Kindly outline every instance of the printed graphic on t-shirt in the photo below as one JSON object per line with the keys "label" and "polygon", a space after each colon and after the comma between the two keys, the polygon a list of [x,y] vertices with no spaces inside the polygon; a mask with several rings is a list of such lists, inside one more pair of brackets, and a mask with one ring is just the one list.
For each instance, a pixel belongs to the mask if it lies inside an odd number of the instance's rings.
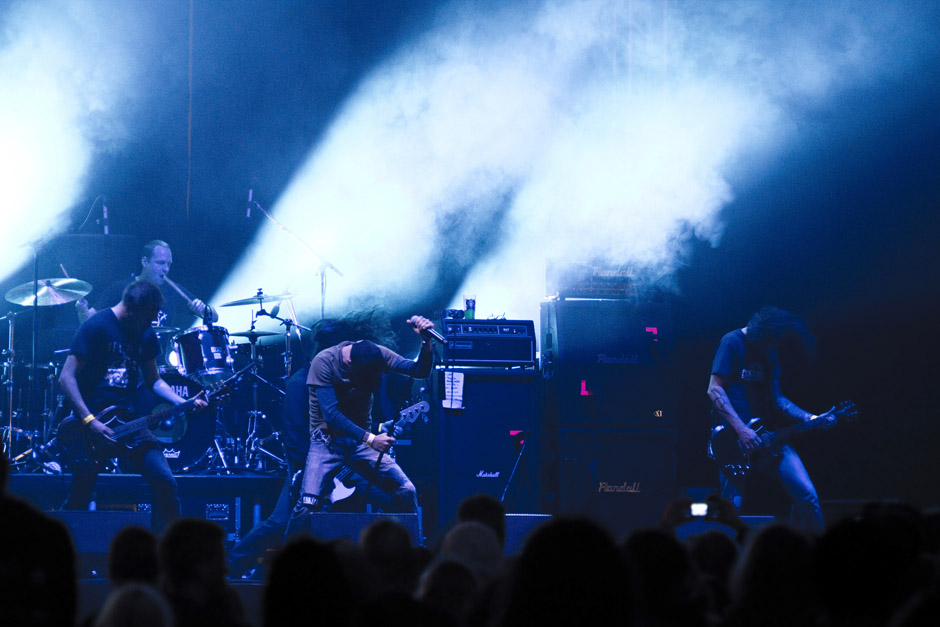
{"label": "printed graphic on t-shirt", "polygon": [[751,382],[763,382],[766,380],[763,366],[760,364],[749,364],[750,367],[742,369],[740,376],[740,381]]}
{"label": "printed graphic on t-shirt", "polygon": [[109,348],[109,364],[106,371],[105,378],[105,386],[120,389],[128,389],[130,385],[130,377],[129,373],[136,372],[137,362],[128,356],[128,347],[125,343],[111,342]]}

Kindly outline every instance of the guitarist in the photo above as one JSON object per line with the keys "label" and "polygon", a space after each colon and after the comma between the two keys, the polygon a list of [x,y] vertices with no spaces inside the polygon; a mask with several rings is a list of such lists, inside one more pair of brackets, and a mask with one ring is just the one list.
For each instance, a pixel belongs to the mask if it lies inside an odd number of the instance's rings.
{"label": "guitarist", "polygon": [[[160,353],[160,347],[151,325],[164,303],[160,288],[148,280],[138,280],[124,290],[121,302],[92,316],[77,330],[59,379],[60,387],[74,408],[59,428],[59,442],[71,462],[73,478],[69,496],[63,507],[67,509],[88,509],[103,458],[118,456],[125,458],[147,481],[153,490],[152,529],[159,533],[172,520],[181,516],[181,506],[177,484],[155,437],[147,428],[131,434],[121,442],[114,441],[112,428],[97,418],[107,407],[118,406],[133,413],[135,399],[142,375],[144,385],[158,396],[175,405],[185,402],[159,375],[156,360]],[[195,401],[196,408],[205,407],[208,403],[198,396]]]}
{"label": "guitarist", "polygon": [[[724,335],[714,356],[707,393],[716,414],[735,432],[744,451],[756,453],[761,445],[760,436],[746,424],[753,418],[760,417],[773,429],[783,426],[786,420],[804,421],[815,420],[817,416],[797,406],[782,394],[779,385],[780,370],[776,350],[781,343],[795,340],[808,350],[813,340],[802,318],[791,312],[767,305],[753,315],[745,328],[735,330]],[[751,468],[777,479],[793,501],[792,524],[813,532],[823,532],[824,524],[817,492],[799,456],[791,446],[784,445],[777,456],[765,452],[751,456]],[[723,472],[720,477],[723,496],[740,506],[742,495]]]}
{"label": "guitarist", "polygon": [[301,497],[293,511],[291,527],[298,526],[309,512],[320,511],[329,506],[334,476],[346,465],[366,478],[374,474],[376,487],[391,494],[397,511],[412,513],[417,512],[417,497],[414,485],[394,460],[383,454],[395,443],[395,438],[386,433],[375,434],[371,432],[373,395],[378,391],[382,372],[394,372],[418,378],[427,378],[432,368],[431,340],[427,333],[435,325],[425,317],[414,316],[408,321],[413,330],[424,338],[416,361],[404,358],[387,348],[366,340],[355,342],[344,341],[318,353],[312,361],[306,381],[309,393],[310,445],[306,460]]}

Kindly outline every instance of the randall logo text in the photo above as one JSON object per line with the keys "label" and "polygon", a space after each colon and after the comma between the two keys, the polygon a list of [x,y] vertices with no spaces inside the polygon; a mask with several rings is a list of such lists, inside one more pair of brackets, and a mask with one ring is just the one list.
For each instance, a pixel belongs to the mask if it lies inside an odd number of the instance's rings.
{"label": "randall logo text", "polygon": [[622,354],[619,356],[612,356],[601,353],[597,355],[597,364],[613,364],[620,365],[639,364],[639,355],[635,353],[630,355]]}
{"label": "randall logo text", "polygon": [[621,484],[612,484],[605,482],[598,482],[598,492],[619,493],[640,493],[640,482],[633,482],[632,484],[625,482]]}

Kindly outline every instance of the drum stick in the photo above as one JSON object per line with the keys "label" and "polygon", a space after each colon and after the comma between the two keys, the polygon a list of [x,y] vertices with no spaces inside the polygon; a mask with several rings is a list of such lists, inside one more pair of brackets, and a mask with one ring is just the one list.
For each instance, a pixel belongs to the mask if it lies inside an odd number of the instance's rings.
{"label": "drum stick", "polygon": [[191,300],[189,296],[180,288],[181,287],[167,277],[164,277],[164,279],[187,303]]}
{"label": "drum stick", "polygon": [[65,278],[71,278],[70,276],[64,267],[64,265],[60,263],[59,266],[62,271]]}

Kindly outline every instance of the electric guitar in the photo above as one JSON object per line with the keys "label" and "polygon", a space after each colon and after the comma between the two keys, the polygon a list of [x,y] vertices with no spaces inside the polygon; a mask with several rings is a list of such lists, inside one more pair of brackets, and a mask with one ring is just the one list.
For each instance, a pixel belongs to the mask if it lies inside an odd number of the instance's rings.
{"label": "electric guitar", "polygon": [[160,426],[168,428],[178,419],[195,409],[197,399],[202,398],[209,404],[222,399],[230,395],[232,386],[239,380],[246,369],[243,369],[233,376],[208,388],[198,395],[178,405],[169,407],[146,416],[133,418],[133,413],[121,406],[110,406],[98,413],[95,418],[113,430],[112,441],[87,427],[74,413],[65,418],[58,428],[56,438],[66,461],[71,465],[76,462],[102,460],[114,457],[131,448],[127,443],[130,436],[146,429],[151,429]]}
{"label": "electric guitar", "polygon": [[829,428],[841,422],[850,420],[858,414],[852,401],[844,401],[813,420],[799,423],[774,431],[767,430],[760,417],[748,421],[747,426],[754,430],[760,438],[759,448],[754,451],[746,451],[737,436],[736,432],[725,425],[716,426],[712,430],[708,447],[708,456],[715,461],[727,478],[734,480],[743,480],[750,470],[752,460],[762,455],[778,455],[781,447],[793,436],[816,428]]}

